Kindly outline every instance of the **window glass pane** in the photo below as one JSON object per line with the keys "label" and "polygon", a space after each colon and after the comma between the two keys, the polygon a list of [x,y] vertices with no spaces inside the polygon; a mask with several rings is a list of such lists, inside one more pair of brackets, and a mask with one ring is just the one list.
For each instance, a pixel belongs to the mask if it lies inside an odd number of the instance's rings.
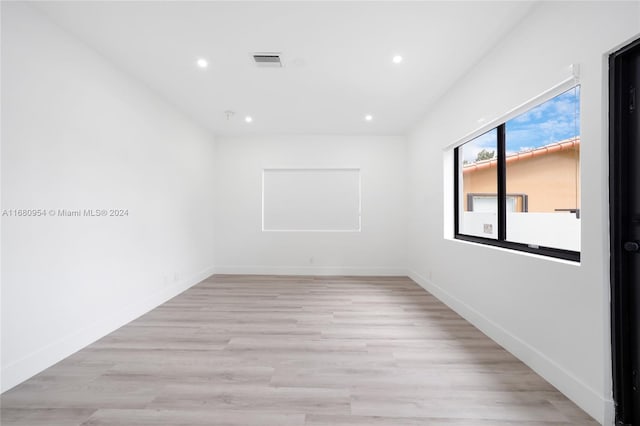
{"label": "window glass pane", "polygon": [[497,239],[497,130],[493,129],[458,148],[459,174],[459,233],[469,235]]}
{"label": "window glass pane", "polygon": [[578,86],[530,110],[506,123],[506,193],[514,199],[514,210],[507,208],[507,240],[522,243],[576,251],[580,251],[580,163],[579,159],[580,147],[580,117],[579,104],[580,90]]}

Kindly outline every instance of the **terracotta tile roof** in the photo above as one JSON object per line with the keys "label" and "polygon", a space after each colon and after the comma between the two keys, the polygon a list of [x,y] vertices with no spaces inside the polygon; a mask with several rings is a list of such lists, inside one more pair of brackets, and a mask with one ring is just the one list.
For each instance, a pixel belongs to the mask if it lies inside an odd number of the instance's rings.
{"label": "terracotta tile roof", "polygon": [[[506,160],[507,163],[524,160],[565,150],[573,149],[574,147],[579,148],[580,140],[579,135],[578,137],[567,139],[527,151],[520,152],[507,155]],[[463,173],[467,173],[493,167],[497,167],[497,158],[485,160],[463,165]]]}

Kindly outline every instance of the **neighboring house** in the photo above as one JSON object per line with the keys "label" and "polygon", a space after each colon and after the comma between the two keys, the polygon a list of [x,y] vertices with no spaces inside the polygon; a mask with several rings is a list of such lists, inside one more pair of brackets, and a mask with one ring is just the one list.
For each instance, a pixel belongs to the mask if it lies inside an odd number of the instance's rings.
{"label": "neighboring house", "polygon": [[[507,177],[506,187],[507,197],[507,210],[514,212],[547,212],[570,211],[579,213],[580,203],[580,168],[579,164],[580,138],[576,137],[551,144],[531,150],[512,154],[506,157]],[[465,211],[487,212],[496,211],[496,176],[497,160],[496,158],[463,165],[463,196]]]}

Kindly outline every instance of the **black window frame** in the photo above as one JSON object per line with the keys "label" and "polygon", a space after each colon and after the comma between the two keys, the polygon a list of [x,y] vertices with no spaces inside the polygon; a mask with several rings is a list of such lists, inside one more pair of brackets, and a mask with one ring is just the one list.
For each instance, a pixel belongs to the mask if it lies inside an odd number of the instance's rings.
{"label": "black window frame", "polygon": [[497,222],[497,239],[463,234],[459,233],[460,203],[460,174],[459,150],[464,144],[454,147],[454,239],[478,243],[507,249],[577,262],[580,262],[581,256],[580,251],[575,251],[508,241],[506,237],[506,219],[507,215],[506,192],[506,121],[496,127],[486,131],[497,130],[497,199],[498,203]]}

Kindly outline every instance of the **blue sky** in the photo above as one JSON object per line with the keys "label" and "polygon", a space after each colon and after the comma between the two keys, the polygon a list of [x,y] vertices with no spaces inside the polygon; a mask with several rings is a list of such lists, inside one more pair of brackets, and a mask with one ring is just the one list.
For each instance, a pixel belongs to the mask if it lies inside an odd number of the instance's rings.
{"label": "blue sky", "polygon": [[[506,122],[506,147],[507,155],[533,149],[579,135],[580,121],[579,101],[580,87],[577,86],[526,112]],[[463,161],[474,162],[478,153],[483,149],[490,151],[496,151],[496,131],[492,130],[468,143],[463,146]]]}

